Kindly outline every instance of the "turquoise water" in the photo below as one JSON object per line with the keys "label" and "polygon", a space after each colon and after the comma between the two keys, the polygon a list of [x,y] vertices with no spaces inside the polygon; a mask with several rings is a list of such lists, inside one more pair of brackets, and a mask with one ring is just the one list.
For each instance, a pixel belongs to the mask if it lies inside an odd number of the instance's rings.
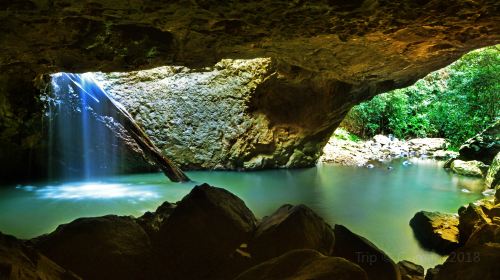
{"label": "turquoise water", "polygon": [[250,172],[197,171],[187,173],[195,182],[182,184],[168,182],[162,174],[145,174],[109,177],[87,181],[58,183],[54,182],[2,187],[0,191],[0,231],[22,238],[29,238],[52,231],[60,224],[69,222],[75,218],[111,214],[140,216],[144,211],[153,210],[164,201],[176,202],[187,194],[195,184],[205,182],[227,189],[242,198],[258,217],[269,214],[285,203],[297,204],[302,203],[312,208],[331,224],[343,224],[372,241],[396,261],[405,259],[421,264],[427,268],[444,261],[444,257],[422,249],[415,240],[408,222],[418,210],[438,211],[455,213],[459,206],[483,197],[480,188],[482,181],[457,176],[443,170],[439,162],[428,160],[412,160],[413,165],[403,166],[400,161],[391,163],[392,171],[383,165],[372,169],[329,165],[321,165],[315,168],[292,170],[274,170]]}

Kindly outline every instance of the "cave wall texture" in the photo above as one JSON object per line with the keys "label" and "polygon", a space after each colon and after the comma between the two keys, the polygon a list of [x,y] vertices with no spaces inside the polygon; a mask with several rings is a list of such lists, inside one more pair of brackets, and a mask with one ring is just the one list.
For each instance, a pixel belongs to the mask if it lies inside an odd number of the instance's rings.
{"label": "cave wall texture", "polygon": [[[83,1],[57,0],[14,0],[0,2],[0,158],[2,173],[14,176],[32,174],[26,169],[43,168],[42,124],[34,81],[37,75],[62,71],[74,72],[97,71],[130,71],[168,65],[189,67],[189,72],[202,72],[206,76],[219,67],[231,72],[234,67],[220,66],[222,59],[246,59],[269,58],[267,65],[248,72],[263,80],[235,91],[221,91],[228,101],[231,92],[244,99],[233,102],[266,128],[260,133],[245,133],[233,143],[218,145],[242,150],[242,160],[232,159],[228,152],[224,167],[269,167],[310,165],[318,155],[318,149],[352,106],[381,92],[409,85],[426,74],[452,62],[471,49],[500,43],[500,2],[493,0],[421,0],[385,1],[381,0],[251,1],[203,1],[105,0]],[[175,98],[192,96],[177,89]],[[249,79],[237,71],[233,79]],[[282,147],[281,152],[269,154],[269,149]],[[209,93],[218,91],[205,87]],[[289,136],[290,144],[284,144]],[[234,129],[240,131],[245,125]],[[193,163],[197,160],[193,152]],[[221,154],[215,153],[213,160]]]}

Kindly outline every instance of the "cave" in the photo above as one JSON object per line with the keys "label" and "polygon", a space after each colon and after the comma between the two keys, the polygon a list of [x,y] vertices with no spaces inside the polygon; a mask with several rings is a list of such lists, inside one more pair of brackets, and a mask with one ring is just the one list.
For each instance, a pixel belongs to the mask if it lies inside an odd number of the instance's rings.
{"label": "cave", "polygon": [[[0,275],[1,279],[422,279],[500,279],[500,241],[499,180],[500,172],[500,99],[498,95],[500,55],[500,3],[489,0],[447,2],[442,0],[278,1],[119,1],[15,0],[0,4]],[[441,120],[463,114],[470,134],[459,135],[441,123],[422,133],[422,108],[439,111]],[[397,101],[413,110],[404,117],[361,123],[360,108],[394,107]],[[426,93],[429,100],[443,100],[470,91],[472,118],[450,104],[442,108],[412,94],[412,90]],[[453,86],[451,79],[473,69],[484,69],[478,82],[469,77],[467,87]],[[405,128],[390,126],[398,118]]]}

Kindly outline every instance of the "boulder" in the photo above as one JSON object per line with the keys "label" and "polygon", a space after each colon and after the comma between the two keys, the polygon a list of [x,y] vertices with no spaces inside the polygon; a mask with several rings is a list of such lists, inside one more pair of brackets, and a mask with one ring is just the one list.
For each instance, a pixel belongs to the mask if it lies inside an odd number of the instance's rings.
{"label": "boulder", "polygon": [[500,152],[499,152],[492,161],[492,162],[488,170],[485,180],[485,184],[487,188],[491,188],[495,189],[500,187]]}
{"label": "boulder", "polygon": [[425,276],[425,280],[435,280],[435,278],[442,266],[443,265],[437,265],[433,268],[429,268]]}
{"label": "boulder", "polygon": [[481,162],[476,160],[467,161],[459,160],[458,159],[451,162],[451,163],[450,167],[453,172],[460,175],[475,177],[483,177],[484,173],[483,173],[487,166]]}
{"label": "boulder", "polygon": [[385,280],[400,279],[400,270],[392,260],[381,250],[368,240],[352,232],[342,225],[335,225],[334,230],[336,241],[333,255],[344,258],[357,264],[365,270],[370,280]]}
{"label": "boulder", "polygon": [[456,215],[437,212],[420,211],[416,213],[410,221],[410,224],[417,239],[421,245],[427,248],[432,249],[441,254],[446,254],[457,248],[459,244],[458,235],[459,234],[458,225],[459,221]]}
{"label": "boulder", "polygon": [[147,212],[142,216],[136,219],[137,223],[143,227],[143,228],[152,240],[156,240],[160,228],[163,222],[168,218],[175,208],[176,204],[171,203],[167,202],[164,202],[157,208],[155,212]]}
{"label": "boulder", "polygon": [[437,274],[432,280],[448,280],[452,279],[457,280],[495,280],[500,279],[500,243],[487,243],[475,246],[467,246],[459,249],[451,253]]}
{"label": "boulder", "polygon": [[281,207],[271,215],[263,218],[259,224],[255,234],[249,246],[252,256],[258,260],[265,260],[279,256],[293,249],[313,249],[325,255],[330,255],[334,247],[335,239],[332,228],[320,217],[312,210],[304,205],[293,206],[288,204]]}
{"label": "boulder", "polygon": [[148,279],[153,277],[150,265],[152,257],[152,252],[149,238],[145,231],[130,217],[123,217],[111,215],[102,217],[86,218],[81,218],[67,224],[60,225],[54,232],[37,238],[33,240],[36,245],[42,252],[65,268],[73,271],[85,279]]}
{"label": "boulder", "polygon": [[424,280],[424,275],[425,271],[423,267],[409,261],[404,260],[397,263],[397,264],[400,270],[402,280]]}
{"label": "boulder", "polygon": [[486,164],[491,164],[494,158],[500,151],[500,120],[497,120],[496,122],[478,134],[471,138],[466,141],[459,149],[460,159],[465,160],[477,160],[482,162]]}
{"label": "boulder", "polygon": [[243,251],[256,227],[256,220],[253,214],[241,199],[224,189],[210,186],[206,183],[193,188],[191,192],[180,201],[170,216],[160,227],[159,234],[159,265],[169,273],[162,278],[175,279],[222,279],[234,277],[238,273],[244,270],[248,264],[240,264],[240,255],[247,255]]}
{"label": "boulder", "polygon": [[459,217],[459,222],[458,226],[459,232],[459,241],[461,244],[465,244],[473,232],[484,224],[488,224],[491,223],[491,219],[485,214],[483,208],[479,205],[473,204],[475,203],[471,203],[467,206],[460,207],[458,211]]}
{"label": "boulder", "polygon": [[63,268],[33,248],[12,236],[4,234],[0,232],[0,279],[23,280],[50,280],[63,280],[82,279],[73,273]]}
{"label": "boulder", "polygon": [[279,280],[318,279],[355,280],[368,280],[366,273],[361,267],[347,260],[337,257],[328,257],[316,251],[307,249],[301,250],[293,250],[279,257],[274,258],[251,268],[238,276],[233,280]]}
{"label": "boulder", "polygon": [[489,242],[500,243],[500,225],[496,224],[483,224],[475,230],[470,236],[467,241],[465,245],[468,246],[472,246],[484,244]]}
{"label": "boulder", "polygon": [[386,145],[390,144],[391,141],[390,138],[384,135],[375,135],[373,138],[374,142],[379,144],[382,145]]}

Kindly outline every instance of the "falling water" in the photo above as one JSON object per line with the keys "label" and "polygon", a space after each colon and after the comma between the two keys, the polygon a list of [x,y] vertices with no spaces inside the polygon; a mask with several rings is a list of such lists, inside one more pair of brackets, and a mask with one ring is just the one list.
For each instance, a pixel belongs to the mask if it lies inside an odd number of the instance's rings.
{"label": "falling water", "polygon": [[93,78],[91,73],[80,74],[64,73],[52,74],[52,85],[50,93],[47,97],[48,105],[47,115],[49,122],[49,170],[51,178],[60,178],[64,179],[77,178],[89,179],[98,176],[107,175],[116,173],[119,166],[118,158],[120,146],[113,130],[118,124],[114,121],[114,117],[109,109],[96,98],[103,89]]}

